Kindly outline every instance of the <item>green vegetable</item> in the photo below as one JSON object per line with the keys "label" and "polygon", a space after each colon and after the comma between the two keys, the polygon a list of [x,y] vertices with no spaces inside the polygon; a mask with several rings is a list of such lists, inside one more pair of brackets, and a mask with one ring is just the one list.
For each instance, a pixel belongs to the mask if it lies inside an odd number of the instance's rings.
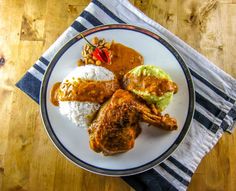
{"label": "green vegetable", "polygon": [[133,73],[132,74],[140,76],[141,74],[143,75],[154,76],[158,78],[171,80],[172,81],[169,75],[161,69],[159,67],[151,65],[143,65],[136,67],[130,71],[129,72],[129,73]]}
{"label": "green vegetable", "polygon": [[[168,106],[171,101],[173,96],[173,92],[166,92],[164,95],[160,96],[153,95],[153,94],[147,91],[142,91],[133,89],[132,92],[140,97],[150,104],[155,104],[160,111],[162,111]],[[153,76],[157,78],[166,79],[172,81],[170,76],[164,71],[158,67],[151,65],[143,65],[135,68],[128,72],[134,75],[140,76],[141,75],[149,76]]]}

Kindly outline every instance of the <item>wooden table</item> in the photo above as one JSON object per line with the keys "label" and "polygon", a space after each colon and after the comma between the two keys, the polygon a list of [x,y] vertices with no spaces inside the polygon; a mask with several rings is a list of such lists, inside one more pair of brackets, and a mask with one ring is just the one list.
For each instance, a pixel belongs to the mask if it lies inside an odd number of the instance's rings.
{"label": "wooden table", "polygon": [[[79,168],[72,164],[59,153],[48,138],[42,124],[38,105],[18,89],[14,85],[37,59],[57,38],[72,22],[76,18],[89,2],[89,0],[0,0],[0,56],[5,59],[5,64],[0,67],[0,98],[1,102],[0,113],[0,190],[42,191],[53,190],[59,191],[66,190],[87,190],[108,191],[133,190],[119,178],[106,177],[93,174]],[[167,28],[207,57],[221,68],[236,78],[236,0],[132,0],[131,2],[152,18]],[[194,191],[215,190],[236,190],[236,138],[236,131],[233,135],[225,134],[216,146],[202,161],[193,177],[189,189]]]}

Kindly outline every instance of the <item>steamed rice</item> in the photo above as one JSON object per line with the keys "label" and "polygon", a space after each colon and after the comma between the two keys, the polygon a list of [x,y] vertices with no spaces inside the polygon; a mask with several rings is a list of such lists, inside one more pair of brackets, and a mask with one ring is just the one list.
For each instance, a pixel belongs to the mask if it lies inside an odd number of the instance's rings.
{"label": "steamed rice", "polygon": [[[59,104],[59,109],[61,114],[66,116],[67,117],[74,123],[79,127],[83,128],[87,128],[90,122],[91,117],[97,112],[101,105],[98,103],[87,102],[71,101],[60,101]],[[81,66],[77,68],[70,73],[66,76],[62,83],[63,83],[68,80],[69,82],[73,83],[73,81],[75,81],[79,78],[85,80],[107,81],[112,80],[116,77],[114,75],[112,72],[105,68],[100,66],[90,65],[84,65],[86,66]]]}

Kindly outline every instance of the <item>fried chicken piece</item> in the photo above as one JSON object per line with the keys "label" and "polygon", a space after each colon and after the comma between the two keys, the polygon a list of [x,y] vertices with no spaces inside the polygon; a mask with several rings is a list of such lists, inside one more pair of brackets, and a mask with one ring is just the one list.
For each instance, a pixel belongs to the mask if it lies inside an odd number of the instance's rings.
{"label": "fried chicken piece", "polygon": [[173,130],[177,128],[176,120],[171,118],[167,115],[163,116],[155,114],[152,114],[152,110],[148,108],[145,104],[140,102],[133,94],[125,90],[119,89],[114,93],[112,97],[100,110],[96,118],[91,125],[88,130],[90,138],[90,146],[93,150],[97,152],[101,152],[105,155],[112,155],[118,153],[125,152],[133,148],[135,141],[135,139],[141,131],[138,121],[144,121],[161,128],[167,130]]}

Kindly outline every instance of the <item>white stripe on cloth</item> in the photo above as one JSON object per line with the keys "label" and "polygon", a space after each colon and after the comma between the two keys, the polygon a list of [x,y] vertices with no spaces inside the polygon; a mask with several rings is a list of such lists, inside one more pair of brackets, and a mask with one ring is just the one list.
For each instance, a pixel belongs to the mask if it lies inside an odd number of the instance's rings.
{"label": "white stripe on cloth", "polygon": [[214,92],[214,91],[210,89],[203,83],[194,77],[192,76],[194,83],[195,89],[197,89],[198,93],[199,93],[203,96],[210,99],[212,103],[218,107],[220,109],[226,113],[229,112],[230,108],[234,105],[232,103],[225,101],[225,99],[219,95]]}
{"label": "white stripe on cloth", "polygon": [[38,62],[37,60],[35,64],[39,66],[45,71],[47,68],[47,66],[45,64],[38,60]]}
{"label": "white stripe on cloth", "polygon": [[[117,1],[108,1],[100,0],[100,2],[104,5],[110,10],[112,10],[112,11],[117,17],[121,19],[128,24],[133,24],[150,30],[156,33],[157,34],[162,34],[158,31],[156,30],[148,24],[144,22],[137,17],[138,16],[134,14],[133,15],[131,10],[131,13],[127,7],[126,7],[126,3],[129,3],[128,1],[126,2],[125,1],[123,2],[119,0]],[[123,3],[125,4],[122,4]],[[127,5],[129,6],[128,4]]]}
{"label": "white stripe on cloth", "polygon": [[213,123],[219,126],[220,126],[220,125],[222,122],[222,120],[221,120],[214,115],[206,109],[196,102],[195,105],[195,106],[198,110],[199,112],[205,116],[207,116],[208,119]]}
{"label": "white stripe on cloth", "polygon": [[173,170],[184,179],[189,182],[190,182],[191,178],[191,177],[181,170],[176,166],[174,164],[167,160],[166,159],[163,163],[169,167]]}
{"label": "white stripe on cloth", "polygon": [[[235,127],[236,121],[233,121],[233,125],[230,125],[227,130],[227,131],[232,133],[232,131],[233,131]],[[233,107],[236,108],[236,101]],[[230,117],[231,119],[233,118],[231,117]]]}
{"label": "white stripe on cloth", "polygon": [[83,25],[83,26],[87,28],[87,29],[95,27],[90,23],[90,22],[83,18],[84,17],[79,16],[76,20],[77,21]]}
{"label": "white stripe on cloth", "polygon": [[230,116],[226,115],[225,120],[228,124],[229,125],[233,123],[233,120]]}
{"label": "white stripe on cloth", "polygon": [[43,74],[41,73],[33,67],[32,67],[27,71],[40,81],[42,81],[43,77]]}
{"label": "white stripe on cloth", "polygon": [[[208,78],[209,82],[222,91],[230,97],[234,99],[236,99],[236,92],[231,90],[235,90],[236,86],[235,79],[234,79],[222,70],[216,66],[206,58],[199,54],[200,53],[195,52],[195,50],[191,48],[188,52],[181,51],[181,53],[186,55],[188,59],[192,60],[190,61],[191,65],[189,67],[195,71],[197,71],[199,75],[206,77],[207,75],[207,80]],[[191,51],[193,56],[191,58],[188,54],[187,56],[187,53],[191,53]]]}
{"label": "white stripe on cloth", "polygon": [[[190,63],[192,64],[188,65],[188,67],[194,71],[197,71],[198,75],[206,77],[207,75],[207,78],[211,84],[226,94],[230,97],[234,99],[236,99],[236,93],[234,92],[230,92],[230,90],[235,90],[236,85],[235,80],[230,76],[224,74],[226,74],[222,69],[220,72],[218,67],[217,70],[214,70],[214,67],[210,66],[214,64],[207,60],[196,60],[199,58],[197,57],[194,59],[186,55],[184,56],[183,56],[187,64]],[[183,49],[181,52],[182,56],[184,54],[186,54]],[[222,75],[217,74],[217,72],[221,74]],[[193,54],[193,58],[195,55],[196,54]],[[202,65],[206,64],[206,66],[204,66]],[[230,81],[225,81],[225,79]],[[221,83],[216,83],[216,82],[220,82]],[[228,79],[228,77],[230,78],[232,79]],[[210,68],[210,69],[208,68],[209,66]]]}
{"label": "white stripe on cloth", "polygon": [[154,169],[155,170],[168,181],[176,188],[180,191],[185,191],[187,188],[187,186],[186,186],[180,182],[170,174],[163,169],[163,168],[158,165],[159,166],[155,166]]}
{"label": "white stripe on cloth", "polygon": [[222,133],[223,133],[221,129],[215,134],[209,131],[195,120],[194,119],[187,135],[181,144],[177,149],[172,155],[175,158],[185,166],[193,172],[195,171],[203,156],[210,151],[217,142],[222,135]]}
{"label": "white stripe on cloth", "polygon": [[50,62],[51,62],[51,61],[55,55],[61,48],[63,45],[71,39],[78,34],[78,30],[77,32],[74,28],[70,27],[66,30],[66,31],[61,34],[63,35],[60,35],[60,36],[49,48],[42,56]]}

